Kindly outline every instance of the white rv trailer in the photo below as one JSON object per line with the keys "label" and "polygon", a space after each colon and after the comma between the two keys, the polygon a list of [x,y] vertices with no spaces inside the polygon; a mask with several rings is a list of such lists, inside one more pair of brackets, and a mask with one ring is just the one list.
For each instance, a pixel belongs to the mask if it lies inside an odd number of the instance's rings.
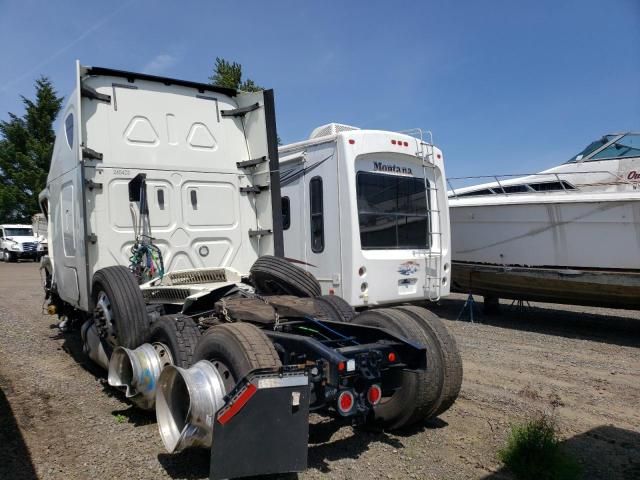
{"label": "white rv trailer", "polygon": [[407,134],[387,131],[367,130],[333,123],[315,129],[308,140],[284,146],[279,149],[285,256],[293,261],[297,261],[321,282],[323,293],[340,295],[356,308],[426,299],[435,300],[449,294],[450,242],[449,217],[443,154],[433,143]]}

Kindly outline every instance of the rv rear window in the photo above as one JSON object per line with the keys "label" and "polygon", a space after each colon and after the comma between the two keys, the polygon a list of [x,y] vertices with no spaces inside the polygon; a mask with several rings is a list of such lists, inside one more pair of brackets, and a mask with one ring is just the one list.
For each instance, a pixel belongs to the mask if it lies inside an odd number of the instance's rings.
{"label": "rv rear window", "polygon": [[282,221],[283,225],[283,230],[286,230],[290,228],[291,221],[290,208],[290,200],[288,196],[285,196],[281,198]]}
{"label": "rv rear window", "polygon": [[357,177],[357,195],[361,249],[422,249],[430,247],[430,235],[429,202],[424,180],[419,178],[363,172],[358,172]]}
{"label": "rv rear window", "polygon": [[315,177],[310,180],[310,215],[311,237],[311,248],[314,253],[321,253],[324,249],[324,232],[323,209],[323,185],[321,177]]}

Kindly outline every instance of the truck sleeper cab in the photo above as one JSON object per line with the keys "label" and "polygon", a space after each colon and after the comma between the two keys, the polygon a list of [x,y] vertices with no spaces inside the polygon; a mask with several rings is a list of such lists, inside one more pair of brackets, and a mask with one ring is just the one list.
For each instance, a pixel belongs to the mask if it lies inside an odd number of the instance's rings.
{"label": "truck sleeper cab", "polygon": [[442,152],[431,144],[409,135],[386,131],[364,130],[336,123],[316,128],[308,140],[279,148],[285,255],[316,276],[322,285],[323,293],[336,293],[356,307],[372,306],[427,299],[436,300],[449,294],[450,234],[444,168]]}

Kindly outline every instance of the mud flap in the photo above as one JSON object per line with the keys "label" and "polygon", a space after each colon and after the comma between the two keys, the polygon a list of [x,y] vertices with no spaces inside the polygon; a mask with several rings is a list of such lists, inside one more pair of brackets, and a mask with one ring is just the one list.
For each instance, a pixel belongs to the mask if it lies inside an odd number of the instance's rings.
{"label": "mud flap", "polygon": [[307,466],[309,399],[309,378],[304,372],[288,373],[267,372],[249,374],[231,393],[224,407],[217,412],[213,428],[213,441],[211,450],[210,479],[216,480],[257,475],[294,472],[302,472]]}

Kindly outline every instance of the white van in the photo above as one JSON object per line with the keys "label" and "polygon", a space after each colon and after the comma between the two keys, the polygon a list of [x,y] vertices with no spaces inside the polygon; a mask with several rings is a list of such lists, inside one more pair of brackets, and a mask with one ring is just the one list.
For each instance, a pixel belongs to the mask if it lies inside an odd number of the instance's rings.
{"label": "white van", "polygon": [[324,294],[337,294],[357,307],[430,299],[435,301],[449,293],[450,233],[443,155],[433,143],[407,134],[387,131],[367,130],[333,123],[314,129],[309,140],[284,146],[279,149],[285,256],[292,261],[297,262],[319,279]]}

